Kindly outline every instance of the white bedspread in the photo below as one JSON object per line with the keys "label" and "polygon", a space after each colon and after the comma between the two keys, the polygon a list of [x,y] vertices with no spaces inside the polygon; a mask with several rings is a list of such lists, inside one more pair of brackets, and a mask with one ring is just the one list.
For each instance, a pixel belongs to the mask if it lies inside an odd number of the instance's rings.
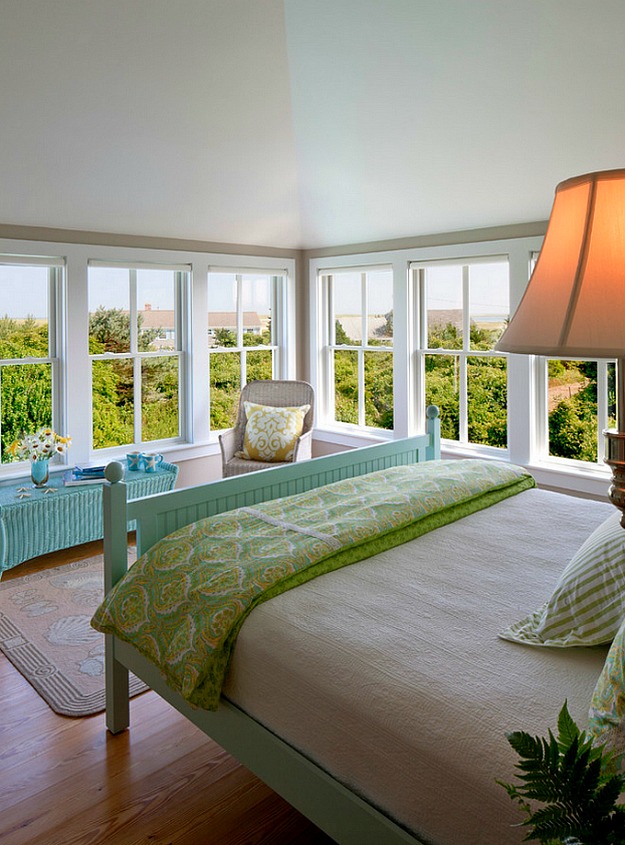
{"label": "white bedspread", "polygon": [[440,845],[505,845],[522,842],[526,830],[512,827],[524,817],[494,779],[513,780],[516,757],[505,737],[505,731],[521,729],[540,735],[555,724],[565,698],[577,724],[586,725],[588,704],[608,649],[537,649],[500,640],[496,633],[546,600],[565,564],[593,529],[612,513],[612,506],[533,489],[388,552],[317,579],[257,607],[241,630],[224,693],[236,704],[429,843]]}

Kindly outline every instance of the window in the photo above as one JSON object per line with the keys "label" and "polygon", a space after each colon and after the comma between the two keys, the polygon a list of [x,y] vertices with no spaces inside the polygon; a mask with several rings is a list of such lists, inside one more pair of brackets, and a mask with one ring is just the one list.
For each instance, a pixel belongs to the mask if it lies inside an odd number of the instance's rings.
{"label": "window", "polygon": [[63,434],[63,421],[60,417],[61,399],[61,380],[59,353],[61,328],[59,320],[63,267],[61,260],[29,258],[19,259],[13,256],[0,259],[0,367],[0,402],[1,460],[3,464],[18,460],[7,451],[13,441],[44,426],[50,426]]}
{"label": "window", "polygon": [[507,356],[494,352],[494,347],[509,318],[509,294],[508,261],[499,259],[481,259],[473,262],[444,262],[414,265],[421,307],[418,360],[425,405],[436,404],[441,411],[442,437],[455,441],[503,448],[507,447]]}
{"label": "window", "polygon": [[[540,451],[542,457],[580,461],[602,464],[605,450],[603,430],[616,426],[616,407],[615,362],[605,360],[579,360],[538,358],[539,374],[538,385],[542,385],[542,401],[538,401],[538,407],[543,408]],[[540,253],[534,252],[531,257],[530,268],[532,273]]]}
{"label": "window", "polygon": [[210,272],[208,283],[208,316],[210,407],[210,425],[212,430],[222,430],[233,426],[236,418],[240,390],[248,381],[281,377],[282,369],[279,354],[284,331],[281,313],[286,277],[257,273]]}
{"label": "window", "polygon": [[546,383],[546,418],[546,452],[549,457],[562,458],[595,463],[603,462],[604,444],[603,431],[607,428],[616,426],[615,363],[607,361],[541,359]]}
{"label": "window", "polygon": [[89,322],[89,347],[92,381],[92,442],[95,449],[179,438],[182,430],[182,403],[183,367],[181,311],[182,293],[187,276],[187,267],[114,266],[91,262],[88,270]]}
{"label": "window", "polygon": [[392,430],[394,422],[393,369],[393,278],[391,269],[372,269],[353,271],[333,271],[332,275],[322,276],[322,294],[325,304],[326,323],[325,364],[328,375],[326,382],[329,394],[324,398],[328,417],[334,422],[372,428]]}

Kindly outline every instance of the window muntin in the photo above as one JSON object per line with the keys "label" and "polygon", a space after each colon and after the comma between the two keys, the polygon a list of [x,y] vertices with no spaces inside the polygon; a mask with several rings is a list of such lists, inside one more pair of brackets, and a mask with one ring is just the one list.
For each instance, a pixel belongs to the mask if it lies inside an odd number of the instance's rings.
{"label": "window muntin", "polygon": [[333,422],[349,424],[364,428],[393,430],[393,278],[391,269],[372,268],[354,271],[336,271],[322,278],[327,312],[325,356],[331,390],[327,399],[327,413]]}
{"label": "window muntin", "polygon": [[234,425],[241,388],[249,381],[271,379],[279,375],[279,352],[282,341],[281,321],[278,316],[286,277],[262,273],[210,272],[208,284],[208,337],[210,412],[210,430],[223,430]]}
{"label": "window muntin", "polygon": [[507,447],[507,355],[493,351],[509,317],[509,271],[507,259],[484,260],[467,262],[440,262],[415,266],[422,314],[418,358],[421,362],[424,405],[435,404],[440,408],[442,437],[461,443],[503,448]]}
{"label": "window muntin", "polygon": [[89,266],[89,350],[92,368],[92,446],[96,449],[180,438],[182,429],[182,400],[183,360],[180,317],[182,288],[187,274],[186,269],[143,267],[102,266],[95,263]]}
{"label": "window muntin", "polygon": [[44,426],[62,429],[64,422],[60,419],[61,395],[58,319],[62,276],[62,262],[55,259],[19,259],[8,257],[0,260],[0,354],[0,440],[1,464],[7,464],[19,460],[8,452],[8,447],[25,433],[31,433]]}

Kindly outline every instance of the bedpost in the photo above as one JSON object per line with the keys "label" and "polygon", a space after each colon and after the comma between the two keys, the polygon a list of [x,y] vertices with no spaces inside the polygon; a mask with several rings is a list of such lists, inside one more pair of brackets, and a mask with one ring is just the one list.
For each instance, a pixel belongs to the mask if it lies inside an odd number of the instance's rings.
{"label": "bedpost", "polygon": [[[107,465],[105,472],[106,482],[103,486],[104,560],[104,573],[105,593],[109,592],[125,573],[128,567],[126,500],[126,486],[122,479],[124,472],[122,465],[116,461]],[[106,721],[108,730],[115,734],[129,727],[129,671],[114,658],[114,637],[107,634],[105,638]]]}
{"label": "bedpost", "polygon": [[437,406],[431,405],[426,408],[426,431],[430,436],[430,445],[426,450],[426,460],[440,460],[440,425],[439,410]]}

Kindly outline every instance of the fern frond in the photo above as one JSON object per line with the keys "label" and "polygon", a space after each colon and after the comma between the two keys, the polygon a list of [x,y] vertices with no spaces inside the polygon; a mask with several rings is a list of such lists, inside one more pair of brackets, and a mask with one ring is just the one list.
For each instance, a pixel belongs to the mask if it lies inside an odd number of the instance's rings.
{"label": "fern frond", "polygon": [[558,741],[562,752],[569,748],[573,741],[580,736],[580,730],[568,711],[568,702],[566,699],[558,716],[557,728],[558,726]]}
{"label": "fern frond", "polygon": [[[566,701],[559,715],[557,738],[550,729],[546,737],[533,737],[525,732],[519,731],[507,734],[508,740],[520,758],[516,765],[519,783],[513,784],[499,782],[508,792],[510,798],[519,804],[526,817],[522,824],[530,829],[525,841],[536,840],[548,845],[625,845],[625,808],[617,803],[625,784],[625,776],[610,771],[611,755],[601,746],[596,747],[570,716]],[[545,806],[536,808],[537,803]]]}

